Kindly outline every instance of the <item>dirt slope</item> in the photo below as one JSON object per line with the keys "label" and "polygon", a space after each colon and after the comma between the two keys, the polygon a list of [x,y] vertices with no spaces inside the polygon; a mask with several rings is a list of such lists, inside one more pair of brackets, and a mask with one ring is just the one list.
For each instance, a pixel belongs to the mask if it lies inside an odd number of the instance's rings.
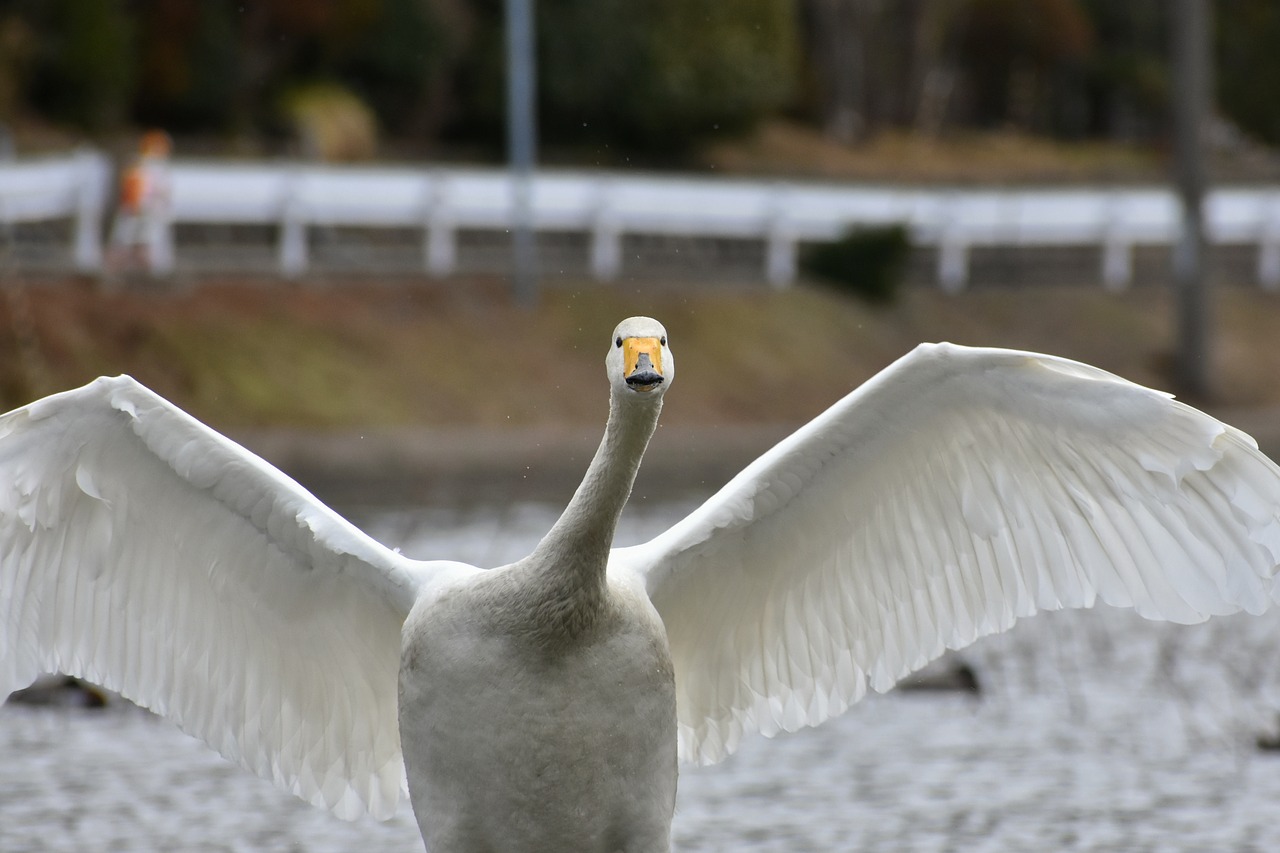
{"label": "dirt slope", "polygon": [[[670,328],[680,376],[664,417],[672,423],[775,422],[804,420],[922,340],[1034,349],[1082,359],[1147,384],[1170,387],[1171,303],[1164,292],[1148,287],[1117,296],[1088,288],[986,289],[951,297],[927,288],[910,289],[897,305],[878,309],[812,286],[781,291],[691,284],[551,285],[534,311],[513,307],[498,284],[488,281],[297,284],[210,280],[176,291],[150,288],[104,293],[85,281],[27,281],[0,301],[0,404],[7,408],[105,373],[128,372],[212,422],[227,426],[345,427],[387,425],[553,425],[598,423],[604,407],[601,361],[615,321],[635,312],[655,315]],[[1247,288],[1222,288],[1217,303],[1218,406],[1280,405],[1280,298]]]}

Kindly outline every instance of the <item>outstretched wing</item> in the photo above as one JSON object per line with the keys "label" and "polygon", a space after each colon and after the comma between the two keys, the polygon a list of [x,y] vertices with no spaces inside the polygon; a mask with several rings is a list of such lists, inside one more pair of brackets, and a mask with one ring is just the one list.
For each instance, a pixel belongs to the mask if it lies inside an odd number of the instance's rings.
{"label": "outstretched wing", "polygon": [[299,796],[349,819],[366,812],[390,817],[405,791],[396,710],[401,625],[431,568],[401,558],[359,532],[279,471],[128,378],[118,376],[39,401],[0,418],[0,700],[47,670],[83,676],[164,715],[229,758]]}
{"label": "outstretched wing", "polygon": [[667,628],[676,671],[681,756],[711,763],[733,751],[744,732],[772,733],[816,724],[842,711],[872,688],[883,691],[948,648],[959,648],[1040,610],[1108,604],[1133,608],[1144,617],[1189,622],[1242,609],[1257,613],[1269,605],[1280,551],[1280,472],[1247,435],[1169,397],[1086,365],[1039,354],[939,344],[918,347],[756,461],[694,513],[649,543],[615,552],[611,570],[640,572]]}

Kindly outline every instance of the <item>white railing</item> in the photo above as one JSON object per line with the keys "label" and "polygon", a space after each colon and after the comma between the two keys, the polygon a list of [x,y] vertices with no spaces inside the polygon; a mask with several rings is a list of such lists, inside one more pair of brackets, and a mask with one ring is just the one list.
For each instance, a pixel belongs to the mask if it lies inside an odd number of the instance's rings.
{"label": "white railing", "polygon": [[[900,224],[908,228],[913,244],[937,248],[937,279],[944,288],[957,289],[967,284],[970,248],[985,246],[1099,246],[1102,280],[1108,287],[1120,289],[1132,281],[1134,246],[1172,244],[1180,226],[1174,194],[1164,188],[913,188],[866,185],[831,185],[596,172],[543,170],[533,179],[532,213],[537,230],[587,232],[590,236],[590,270],[600,280],[614,279],[622,270],[622,236],[629,234],[753,239],[765,242],[765,275],[779,286],[795,279],[799,243],[833,239],[852,227]],[[329,167],[282,163],[197,162],[180,160],[172,163],[170,227],[162,229],[153,258],[173,259],[172,225],[204,223],[279,225],[278,266],[285,275],[296,276],[308,269],[308,226],[420,227],[423,271],[442,277],[457,266],[457,232],[461,229],[505,231],[514,225],[513,184],[504,170],[453,168]],[[107,184],[98,155],[81,154],[69,159],[0,166],[0,217],[77,216],[76,263],[88,268],[101,261],[98,241],[102,195]],[[1280,290],[1280,187],[1213,190],[1205,201],[1208,237],[1212,243],[1256,245],[1258,282]]]}
{"label": "white railing", "polygon": [[103,215],[112,179],[112,171],[108,159],[98,151],[80,150],[68,156],[26,160],[0,161],[0,225],[71,219],[74,223],[71,250],[75,268],[87,272],[99,270],[102,265],[102,237]]}
{"label": "white railing", "polygon": [[[1122,288],[1132,280],[1132,247],[1141,244],[1172,244],[1180,224],[1174,195],[1163,188],[993,189],[805,185],[795,183],[543,170],[533,181],[533,218],[538,231],[587,231],[591,236],[590,267],[594,276],[605,281],[620,274],[623,234],[664,235],[758,239],[766,243],[766,276],[776,285],[795,279],[799,242],[829,240],[858,225],[906,225],[915,244],[938,248],[937,278],[943,287],[957,290],[968,281],[968,252],[974,246],[1101,246],[1101,277],[1109,287]],[[457,229],[506,230],[514,224],[513,186],[505,171],[480,169],[338,168],[178,162],[172,168],[174,223],[280,223],[279,264],[284,274],[297,275],[307,269],[308,225],[394,226],[423,228],[423,269],[432,275],[447,275],[455,269]],[[1280,188],[1215,190],[1207,200],[1208,235],[1212,242],[1258,245],[1258,281],[1270,288],[1280,287]]]}

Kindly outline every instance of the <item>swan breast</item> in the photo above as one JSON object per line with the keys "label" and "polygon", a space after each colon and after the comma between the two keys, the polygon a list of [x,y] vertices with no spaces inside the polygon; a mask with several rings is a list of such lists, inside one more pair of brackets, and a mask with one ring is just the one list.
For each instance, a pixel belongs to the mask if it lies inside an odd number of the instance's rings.
{"label": "swan breast", "polygon": [[406,620],[400,682],[400,722],[402,745],[420,827],[430,850],[505,849],[514,843],[524,850],[667,850],[677,776],[675,687],[671,659],[661,621],[644,592],[633,585],[610,578],[601,611],[591,629],[554,644],[536,642],[510,618],[513,570],[496,570],[417,607]]}

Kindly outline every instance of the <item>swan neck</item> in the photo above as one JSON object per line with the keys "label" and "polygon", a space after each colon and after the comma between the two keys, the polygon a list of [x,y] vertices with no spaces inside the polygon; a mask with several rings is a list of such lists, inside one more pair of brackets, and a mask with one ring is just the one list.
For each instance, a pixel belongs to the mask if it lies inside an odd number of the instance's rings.
{"label": "swan neck", "polygon": [[634,401],[620,398],[616,394],[611,397],[610,412],[602,441],[580,485],[560,518],[534,552],[543,559],[542,565],[550,567],[575,587],[604,588],[606,567],[617,523],[629,497],[646,447],[655,429],[662,401]]}

